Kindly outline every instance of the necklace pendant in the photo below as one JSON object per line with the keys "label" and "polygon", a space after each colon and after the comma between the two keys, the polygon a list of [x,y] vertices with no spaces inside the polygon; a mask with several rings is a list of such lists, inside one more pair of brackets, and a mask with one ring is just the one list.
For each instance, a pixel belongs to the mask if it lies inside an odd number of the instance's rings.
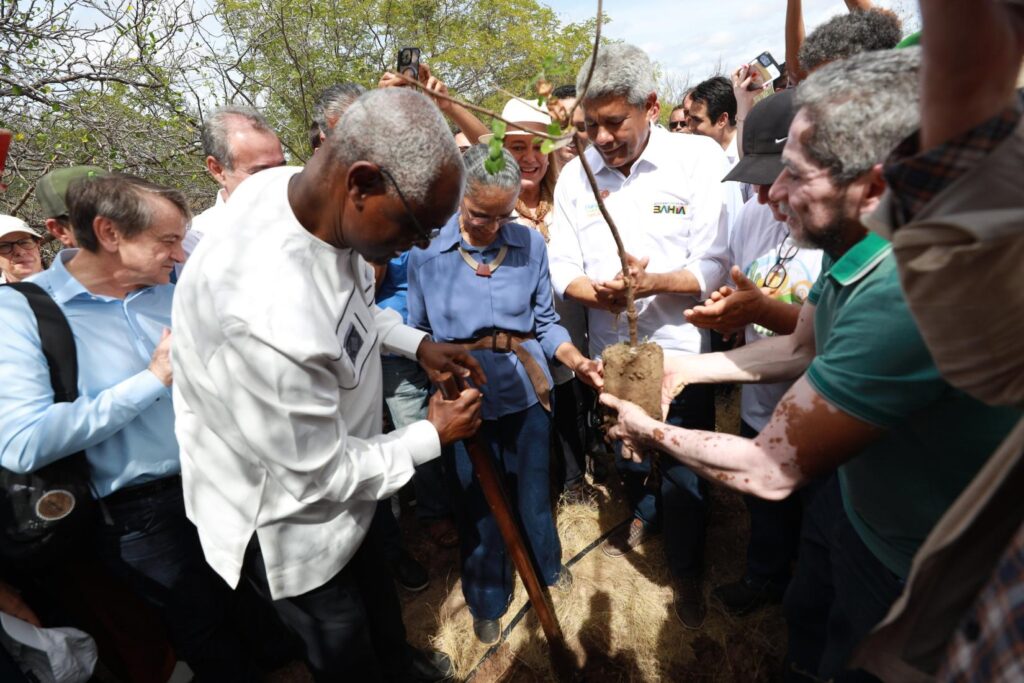
{"label": "necklace pendant", "polygon": [[478,263],[476,269],[475,274],[479,277],[490,278],[492,274],[491,269],[489,264],[483,263]]}

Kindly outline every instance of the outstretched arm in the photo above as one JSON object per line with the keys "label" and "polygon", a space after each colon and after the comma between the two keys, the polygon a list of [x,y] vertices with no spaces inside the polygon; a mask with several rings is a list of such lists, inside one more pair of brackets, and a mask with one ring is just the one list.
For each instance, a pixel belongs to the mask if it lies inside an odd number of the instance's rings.
{"label": "outstretched arm", "polygon": [[827,402],[803,377],[786,394],[777,406],[768,424],[754,440],[728,434],[700,431],[671,426],[650,418],[638,406],[605,393],[601,395],[600,402],[616,411],[616,423],[608,430],[609,437],[621,440],[635,452],[653,448],[670,455],[706,478],[719,481],[731,488],[769,500],[781,500],[814,478],[833,470],[883,434],[884,430],[851,416]]}
{"label": "outstretched arm", "polygon": [[805,37],[805,31],[802,10],[802,0],[788,0],[785,21],[785,52],[786,66],[790,82],[795,84],[806,78],[807,73],[799,63],[799,52]]}
{"label": "outstretched arm", "polygon": [[922,43],[923,59],[921,71],[921,150],[927,150],[946,142],[996,115],[1012,101],[1024,51],[1024,7],[990,0],[921,0],[922,30],[929,37]]}

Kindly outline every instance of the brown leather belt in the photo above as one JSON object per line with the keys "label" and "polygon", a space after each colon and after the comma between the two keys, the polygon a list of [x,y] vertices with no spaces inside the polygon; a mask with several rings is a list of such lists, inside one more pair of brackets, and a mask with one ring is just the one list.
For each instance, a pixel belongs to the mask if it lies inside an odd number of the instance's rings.
{"label": "brown leather belt", "polygon": [[521,344],[524,340],[536,339],[533,333],[521,333],[499,330],[495,330],[492,334],[469,340],[455,342],[470,351],[477,350],[490,350],[497,353],[514,353],[522,364],[535,390],[539,401],[546,411],[551,411],[550,396],[550,389],[546,375],[534,356]]}

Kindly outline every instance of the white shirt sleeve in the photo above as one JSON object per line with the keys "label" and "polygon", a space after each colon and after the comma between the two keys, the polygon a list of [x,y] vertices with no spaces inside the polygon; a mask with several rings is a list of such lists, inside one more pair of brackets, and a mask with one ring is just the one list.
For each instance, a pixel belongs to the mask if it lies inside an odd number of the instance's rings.
{"label": "white shirt sleeve", "polygon": [[695,258],[682,266],[694,275],[701,287],[700,299],[708,298],[710,292],[721,286],[729,275],[729,247],[731,222],[735,217],[736,209],[742,205],[737,183],[723,183],[719,180],[729,172],[728,159],[720,148],[708,150],[706,162],[700,166],[701,171],[693,181],[700,185],[699,196],[705,198],[706,206],[690,240],[690,252]]}
{"label": "white shirt sleeve", "polygon": [[554,219],[549,230],[548,254],[550,275],[553,287],[557,295],[564,300],[564,292],[572,281],[585,275],[583,255],[575,222],[576,200],[574,194],[582,169],[576,160],[563,175],[563,180],[557,183],[554,195]]}
{"label": "white shirt sleeve", "polygon": [[[326,359],[291,357],[270,341],[258,338],[244,324],[225,328],[226,340],[207,361],[208,381],[219,386],[232,386],[230,411],[246,444],[237,454],[258,461],[294,498],[306,504],[319,500],[345,501],[349,499],[380,500],[392,494],[411,478],[415,466],[441,455],[437,430],[428,422],[422,420],[395,432],[366,439],[351,438],[345,425],[344,406],[339,405],[338,380]],[[365,401],[380,400],[377,385],[366,387]],[[203,405],[193,405],[192,410],[205,410]]]}
{"label": "white shirt sleeve", "polygon": [[392,309],[382,308],[374,304],[372,310],[378,333],[381,340],[383,352],[400,355],[411,360],[416,360],[416,353],[422,340],[428,336],[425,332],[411,327],[403,323],[401,316],[398,312]]}

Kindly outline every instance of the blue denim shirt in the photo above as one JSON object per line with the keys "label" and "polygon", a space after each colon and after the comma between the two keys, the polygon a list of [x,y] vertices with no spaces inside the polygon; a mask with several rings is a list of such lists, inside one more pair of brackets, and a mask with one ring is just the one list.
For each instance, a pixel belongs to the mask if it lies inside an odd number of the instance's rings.
{"label": "blue denim shirt", "polygon": [[407,268],[409,256],[409,252],[405,252],[388,261],[386,272],[376,293],[375,300],[378,305],[383,308],[390,308],[400,313],[404,322],[408,321],[407,300],[408,281],[407,274]]}
{"label": "blue denim shirt", "polygon": [[37,323],[23,295],[6,287],[0,290],[0,465],[15,472],[30,472],[83,449],[91,467],[93,490],[100,498],[125,487],[181,472],[170,391],[147,369],[164,327],[170,328],[173,285],[149,287],[132,292],[124,300],[90,293],[64,266],[77,250],[65,250],[59,253],[49,269],[29,279],[50,293],[67,318],[74,335],[78,364],[78,399],[72,403],[54,404],[47,363],[42,353]]}
{"label": "blue denim shirt", "polygon": [[[459,214],[455,214],[426,250],[412,250],[408,270],[409,282],[408,299],[409,325],[431,333],[435,341],[465,340],[491,334],[494,329],[535,334],[537,339],[524,341],[524,346],[537,360],[551,386],[548,360],[553,360],[556,349],[570,339],[553,308],[546,245],[538,232],[514,223],[503,226],[494,242],[484,248],[472,247],[460,238]],[[489,380],[483,388],[483,418],[493,419],[528,408],[539,400],[523,366],[513,352],[473,351]],[[491,277],[480,277],[465,262],[457,250],[460,244],[479,262],[490,262],[496,257],[502,245],[509,247],[506,257]]]}

